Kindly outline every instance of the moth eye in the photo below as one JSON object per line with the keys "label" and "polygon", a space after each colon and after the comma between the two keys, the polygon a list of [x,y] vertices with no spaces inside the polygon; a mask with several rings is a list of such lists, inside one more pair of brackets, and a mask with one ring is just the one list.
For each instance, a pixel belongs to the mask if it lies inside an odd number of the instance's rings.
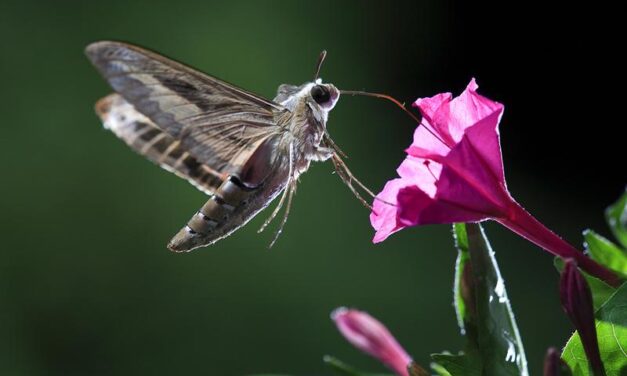
{"label": "moth eye", "polygon": [[321,85],[316,85],[311,89],[311,93],[312,97],[318,104],[322,104],[328,102],[330,99],[330,94],[329,90],[325,87]]}

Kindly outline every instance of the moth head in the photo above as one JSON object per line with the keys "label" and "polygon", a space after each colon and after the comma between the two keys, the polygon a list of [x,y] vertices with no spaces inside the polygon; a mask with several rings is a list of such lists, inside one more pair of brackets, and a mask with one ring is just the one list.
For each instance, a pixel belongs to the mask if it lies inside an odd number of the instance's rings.
{"label": "moth head", "polygon": [[335,105],[339,97],[340,92],[334,85],[330,84],[322,84],[318,78],[311,87],[309,94],[312,100],[323,109],[327,111],[331,110]]}

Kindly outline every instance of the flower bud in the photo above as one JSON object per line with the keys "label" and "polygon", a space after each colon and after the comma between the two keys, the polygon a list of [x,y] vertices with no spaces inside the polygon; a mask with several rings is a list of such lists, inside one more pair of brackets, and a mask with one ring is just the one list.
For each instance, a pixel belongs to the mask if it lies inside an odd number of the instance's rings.
{"label": "flower bud", "polygon": [[560,298],[562,306],[565,312],[574,325],[580,337],[585,352],[594,375],[605,375],[603,364],[601,360],[596,332],[592,295],[589,287],[584,277],[579,270],[575,262],[571,259],[566,259],[564,267],[561,275],[560,286]]}
{"label": "flower bud", "polygon": [[380,361],[400,376],[409,376],[408,367],[412,362],[412,359],[406,352],[383,324],[365,312],[357,310],[344,308],[338,308],[332,314],[332,318],[340,332],[349,342],[362,351],[372,356]]}

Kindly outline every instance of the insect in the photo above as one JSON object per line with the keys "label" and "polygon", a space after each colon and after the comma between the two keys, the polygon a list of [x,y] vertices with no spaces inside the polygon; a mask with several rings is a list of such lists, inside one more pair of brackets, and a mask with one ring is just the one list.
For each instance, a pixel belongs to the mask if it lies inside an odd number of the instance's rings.
{"label": "insect", "polygon": [[314,80],[298,86],[285,84],[279,85],[276,97],[271,101],[148,50],[122,42],[100,41],[86,46],[86,55],[115,91],[97,102],[96,111],[104,126],[137,152],[163,168],[187,180],[210,196],[208,200],[170,241],[167,247],[172,251],[183,252],[212,244],[237,230],[280,195],[279,203],[259,231],[263,230],[278,214],[285,204],[284,216],[270,246],[276,241],[286,222],[299,176],[308,169],[312,161],[332,161],[339,176],[365,206],[369,206],[353,183],[373,197],[373,193],[355,178],[342,159],[344,155],[330,137],[326,127],[328,116],[340,97],[340,91],[333,84],[325,83],[318,77],[326,52],[322,52],[317,62]]}

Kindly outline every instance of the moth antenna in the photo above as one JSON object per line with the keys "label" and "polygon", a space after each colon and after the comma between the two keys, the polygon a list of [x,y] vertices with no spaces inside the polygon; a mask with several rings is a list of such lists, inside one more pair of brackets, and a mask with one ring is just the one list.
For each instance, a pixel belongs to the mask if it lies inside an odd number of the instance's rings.
{"label": "moth antenna", "polygon": [[445,145],[450,147],[448,143],[446,142],[429,127],[424,124],[421,119],[412,112],[405,107],[404,103],[401,103],[400,101],[389,95],[380,93],[372,93],[364,91],[344,90],[340,90],[340,94],[352,95],[350,96],[359,95],[373,97],[388,100],[392,102],[406,113],[413,120],[420,125],[421,125],[438,140]]}
{"label": "moth antenna", "polygon": [[317,60],[316,67],[314,78],[314,82],[319,78],[319,74],[321,69],[321,67],[326,57],[327,53],[327,51],[326,50],[322,50]]}

